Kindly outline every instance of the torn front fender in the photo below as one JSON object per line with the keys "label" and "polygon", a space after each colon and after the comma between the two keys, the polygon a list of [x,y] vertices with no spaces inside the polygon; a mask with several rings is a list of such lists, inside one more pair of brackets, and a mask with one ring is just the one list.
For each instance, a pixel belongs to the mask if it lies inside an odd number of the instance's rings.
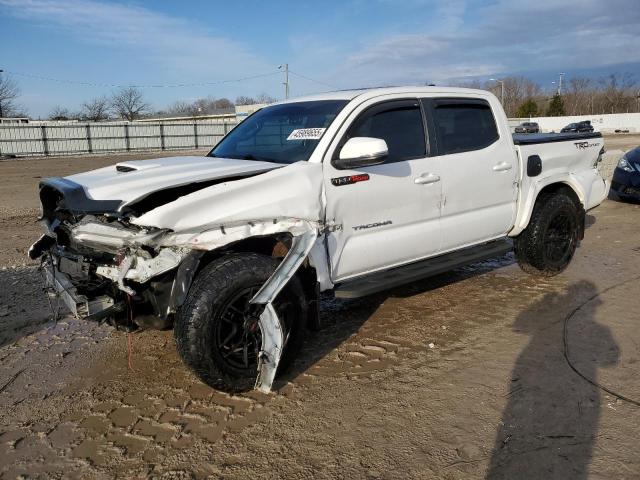
{"label": "torn front fender", "polygon": [[290,250],[271,276],[251,300],[251,304],[263,306],[263,310],[259,318],[259,323],[262,335],[262,343],[258,365],[258,375],[255,388],[264,392],[270,392],[285,345],[285,338],[281,324],[273,305],[273,301],[291,279],[307,257],[315,244],[318,237],[318,230],[309,225],[309,229],[303,233],[293,238]]}

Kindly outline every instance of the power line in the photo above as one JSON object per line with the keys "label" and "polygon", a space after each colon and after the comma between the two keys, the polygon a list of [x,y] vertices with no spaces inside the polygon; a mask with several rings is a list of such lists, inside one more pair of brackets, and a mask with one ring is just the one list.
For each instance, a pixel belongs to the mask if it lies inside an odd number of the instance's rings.
{"label": "power line", "polygon": [[22,77],[65,84],[78,85],[96,87],[119,88],[126,88],[130,87],[139,88],[172,88],[189,87],[217,85],[229,83],[233,83],[280,74],[280,71],[277,71],[234,79],[230,79],[211,82],[185,83],[177,84],[152,84],[148,85],[138,84],[114,84],[60,79],[19,72],[9,71],[4,70],[4,74]]}
{"label": "power line", "polygon": [[306,76],[293,71],[289,69],[289,73],[293,75],[304,79],[315,83],[321,85],[328,87],[332,89],[338,89],[338,87],[326,83],[321,81],[316,80]]}

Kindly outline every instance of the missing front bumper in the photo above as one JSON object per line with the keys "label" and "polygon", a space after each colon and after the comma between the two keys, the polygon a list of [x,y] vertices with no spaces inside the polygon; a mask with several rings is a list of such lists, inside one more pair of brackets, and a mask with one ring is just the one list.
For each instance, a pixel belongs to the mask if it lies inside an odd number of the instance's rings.
{"label": "missing front bumper", "polygon": [[77,289],[70,280],[69,276],[57,270],[55,266],[50,263],[44,263],[42,268],[45,274],[45,280],[48,294],[52,300],[62,302],[73,316],[79,319],[99,320],[124,310],[124,306],[114,302],[114,299],[106,295],[102,295],[90,299],[83,295],[78,293]]}

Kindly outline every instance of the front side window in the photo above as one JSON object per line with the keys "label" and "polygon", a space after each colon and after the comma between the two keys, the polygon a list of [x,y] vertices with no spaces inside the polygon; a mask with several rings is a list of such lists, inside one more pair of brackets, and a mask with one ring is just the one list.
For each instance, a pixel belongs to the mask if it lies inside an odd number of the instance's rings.
{"label": "front side window", "polygon": [[287,164],[308,160],[325,131],[348,102],[344,100],[328,100],[326,101],[317,101],[289,103],[267,107],[255,113],[245,120],[224,138],[220,142],[207,156],[264,161]]}
{"label": "front side window", "polygon": [[483,101],[469,100],[459,100],[436,100],[433,111],[435,129],[438,140],[438,151],[440,155],[483,149],[497,141],[499,136],[496,124],[489,104]]}
{"label": "front side window", "polygon": [[389,154],[384,163],[388,163],[426,157],[426,141],[421,109],[417,101],[400,101],[398,102],[388,102],[372,107],[361,115],[350,128],[345,139],[356,137],[370,137],[384,139],[387,144]]}

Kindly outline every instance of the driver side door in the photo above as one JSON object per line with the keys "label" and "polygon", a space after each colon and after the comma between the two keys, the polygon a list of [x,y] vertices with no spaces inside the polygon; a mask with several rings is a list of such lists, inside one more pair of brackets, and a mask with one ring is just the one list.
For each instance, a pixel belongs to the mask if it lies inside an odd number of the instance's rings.
{"label": "driver side door", "polygon": [[[439,222],[441,209],[440,164],[438,158],[429,156],[424,114],[420,103],[416,98],[386,101],[370,101],[359,107],[338,136],[339,141],[328,162],[326,158],[323,169],[327,201],[326,220],[334,226],[327,238],[333,282],[336,282],[411,262],[438,253],[441,243]],[[341,147],[352,137],[371,137],[384,139],[390,152],[382,164],[350,169],[341,169],[337,161]]]}

